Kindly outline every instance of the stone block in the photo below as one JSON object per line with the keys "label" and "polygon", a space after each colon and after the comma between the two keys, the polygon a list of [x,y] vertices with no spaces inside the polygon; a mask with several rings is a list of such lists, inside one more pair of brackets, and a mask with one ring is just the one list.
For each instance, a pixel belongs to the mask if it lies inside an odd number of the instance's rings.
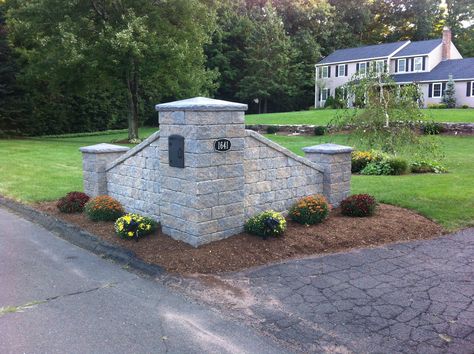
{"label": "stone block", "polygon": [[239,177],[244,176],[244,169],[243,164],[239,164],[235,165],[224,165],[217,167],[216,166],[217,172],[217,177],[220,179],[235,177]]}
{"label": "stone block", "polygon": [[243,200],[245,195],[245,191],[242,189],[238,190],[222,192],[219,192],[217,201],[219,205],[224,205],[231,204],[239,202]]}
{"label": "stone block", "polygon": [[243,201],[238,201],[240,202],[224,205],[220,205],[212,208],[212,218],[217,219],[224,218],[229,216],[242,215],[242,211],[244,206]]}
{"label": "stone block", "polygon": [[242,213],[238,215],[230,216],[222,218],[218,220],[218,231],[224,231],[230,229],[237,228],[243,226],[244,222],[244,218]]}

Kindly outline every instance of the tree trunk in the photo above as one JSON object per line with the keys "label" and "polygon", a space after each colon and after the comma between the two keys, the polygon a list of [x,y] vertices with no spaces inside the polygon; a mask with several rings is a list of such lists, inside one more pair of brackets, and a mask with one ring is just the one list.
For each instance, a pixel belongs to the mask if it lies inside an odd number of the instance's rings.
{"label": "tree trunk", "polygon": [[262,113],[266,113],[268,112],[267,107],[268,100],[266,97],[264,100],[264,110],[263,108],[264,112]]}
{"label": "tree trunk", "polygon": [[139,125],[138,98],[138,74],[136,68],[135,61],[131,58],[129,67],[126,74],[127,93],[128,103],[128,140],[139,139],[138,129]]}
{"label": "tree trunk", "polygon": [[379,91],[380,99],[380,103],[383,105],[385,118],[385,128],[388,128],[389,126],[389,120],[388,107],[388,103],[384,95],[383,83],[380,77],[379,76],[379,81],[380,93]]}

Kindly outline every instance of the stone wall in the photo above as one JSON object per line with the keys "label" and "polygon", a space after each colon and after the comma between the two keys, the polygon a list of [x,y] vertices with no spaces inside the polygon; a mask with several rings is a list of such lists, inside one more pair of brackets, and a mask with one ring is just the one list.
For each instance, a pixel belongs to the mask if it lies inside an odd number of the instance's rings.
{"label": "stone wall", "polygon": [[158,146],[159,142],[159,132],[156,132],[147,139],[124,154],[106,166],[107,182],[107,191],[109,195],[122,203],[128,212],[137,213],[148,216],[160,222],[160,162]]}
{"label": "stone wall", "polygon": [[252,130],[245,130],[244,115],[247,105],[199,97],[191,99],[157,105],[155,109],[159,110],[160,130],[132,149],[106,144],[102,144],[81,148],[84,160],[84,190],[92,196],[107,194],[121,202],[126,211],[146,215],[160,222],[163,233],[195,246],[228,237],[243,231],[245,222],[249,217],[268,209],[284,212],[301,197],[323,193],[331,204],[336,205],[350,192],[350,160],[351,148],[332,144],[312,147],[305,150],[308,158],[300,157]]}
{"label": "stone wall", "polygon": [[[182,240],[194,246],[225,238],[243,231],[244,220],[243,189],[244,185],[243,162],[245,129],[244,124],[244,112],[246,105],[202,98],[196,98],[167,104],[158,105],[161,134],[160,150],[161,162],[161,219],[163,232],[176,239]],[[169,137],[179,135],[184,138],[184,167],[173,167],[169,160]],[[231,147],[228,151],[220,152],[215,150],[215,141],[223,138],[231,140]]]}
{"label": "stone wall", "polygon": [[299,198],[314,194],[323,193],[323,168],[316,164],[295,154],[255,132],[246,130],[244,164],[245,186],[244,190],[245,198],[244,202],[245,212],[245,217],[249,218],[257,213],[270,209],[277,211],[284,212]]}
{"label": "stone wall", "polygon": [[[254,124],[250,125],[245,125],[246,129],[251,130],[265,134],[270,127],[277,130],[279,133],[297,135],[314,135],[314,128],[318,125],[283,125],[261,124]],[[443,133],[459,135],[474,135],[474,123],[452,122],[439,122]],[[338,127],[321,125],[324,127],[330,132],[343,131],[349,131],[354,128],[350,126]],[[422,132],[421,127],[419,132]]]}

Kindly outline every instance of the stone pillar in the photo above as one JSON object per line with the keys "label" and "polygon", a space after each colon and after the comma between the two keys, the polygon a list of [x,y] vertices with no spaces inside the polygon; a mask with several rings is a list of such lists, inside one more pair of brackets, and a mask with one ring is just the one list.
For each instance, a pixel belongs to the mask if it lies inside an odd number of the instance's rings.
{"label": "stone pillar", "polygon": [[130,149],[126,147],[102,143],[95,145],[83,147],[79,149],[82,153],[83,159],[83,170],[84,192],[91,197],[94,197],[100,195],[106,195],[107,193],[106,165],[113,161],[124,153]]}
{"label": "stone pillar", "polygon": [[350,194],[351,168],[351,153],[354,149],[351,147],[328,143],[304,148],[303,150],[307,159],[318,164],[324,168],[323,183],[323,193],[329,203],[335,207],[339,206],[340,202]]}
{"label": "stone pillar", "polygon": [[[182,240],[195,246],[231,236],[242,231],[244,224],[244,169],[243,165],[245,140],[245,130],[244,115],[248,105],[198,97],[191,99],[157,105],[156,108],[159,112],[160,134],[159,144],[161,172],[161,202],[160,217],[163,232],[176,239]],[[178,152],[181,138],[184,138],[184,151]],[[175,152],[168,150],[171,143],[171,150],[178,148]]]}

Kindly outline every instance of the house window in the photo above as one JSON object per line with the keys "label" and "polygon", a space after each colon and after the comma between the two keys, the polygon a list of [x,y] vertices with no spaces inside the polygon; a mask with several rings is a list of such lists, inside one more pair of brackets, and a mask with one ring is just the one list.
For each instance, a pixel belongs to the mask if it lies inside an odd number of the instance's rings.
{"label": "house window", "polygon": [[474,97],[474,81],[473,81],[469,84],[471,84],[470,96],[473,97]]}
{"label": "house window", "polygon": [[359,72],[361,75],[365,75],[367,72],[367,63],[365,62],[361,62],[363,63],[359,63]]}
{"label": "house window", "polygon": [[329,90],[331,89],[325,88],[321,90],[321,99],[322,101],[326,101],[329,96]]}
{"label": "house window", "polygon": [[380,60],[376,61],[376,73],[379,74],[384,72],[385,70],[385,65],[384,60]]}
{"label": "house window", "polygon": [[398,62],[398,72],[406,72],[406,59],[399,59]]}
{"label": "house window", "polygon": [[434,83],[433,86],[433,93],[432,97],[435,98],[440,98],[442,95],[442,84],[440,83]]}
{"label": "house window", "polygon": [[325,66],[321,67],[321,77],[324,78],[328,78],[329,76],[329,68],[328,66]]}
{"label": "house window", "polygon": [[346,76],[346,74],[345,70],[346,66],[343,63],[342,65],[338,65],[338,76]]}
{"label": "house window", "polygon": [[414,59],[414,71],[422,71],[423,69],[423,58],[421,57],[417,57],[415,58]]}

